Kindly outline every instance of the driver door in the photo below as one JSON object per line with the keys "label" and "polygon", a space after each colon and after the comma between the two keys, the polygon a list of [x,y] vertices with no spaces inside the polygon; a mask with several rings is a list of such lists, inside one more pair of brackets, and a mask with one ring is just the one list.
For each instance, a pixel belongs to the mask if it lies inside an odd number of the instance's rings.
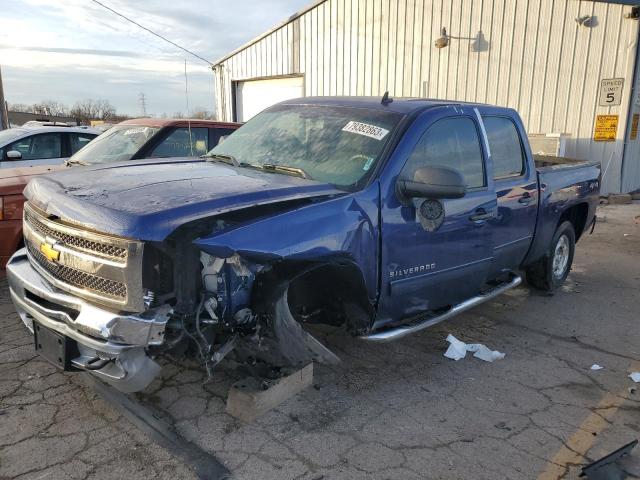
{"label": "driver door", "polygon": [[[62,153],[62,138],[60,132],[48,132],[31,135],[24,137],[4,147],[3,157],[0,162],[0,168],[29,167],[29,166],[61,164],[64,160]],[[8,152],[19,152],[20,158],[8,158]]]}
{"label": "driver door", "polygon": [[481,141],[480,126],[472,108],[456,109],[463,113],[450,116],[451,110],[438,114],[426,113],[422,115],[424,125],[416,143],[406,158],[399,178],[412,179],[416,168],[427,166],[447,167],[455,169],[463,175],[467,193],[460,199],[442,199],[406,198],[396,189],[395,197],[385,201],[382,207],[382,229],[383,241],[381,302],[376,328],[390,321],[410,317],[425,311],[438,309],[456,304],[478,293],[487,280],[493,257],[492,226],[489,220],[497,213],[497,203],[491,176],[487,175],[487,152]]}

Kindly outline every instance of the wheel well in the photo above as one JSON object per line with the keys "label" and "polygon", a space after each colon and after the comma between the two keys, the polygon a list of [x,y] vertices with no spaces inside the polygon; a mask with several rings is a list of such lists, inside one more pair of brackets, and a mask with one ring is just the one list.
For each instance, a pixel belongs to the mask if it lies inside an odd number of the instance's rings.
{"label": "wheel well", "polygon": [[368,297],[363,277],[360,271],[355,265],[340,263],[331,263],[317,266],[294,278],[289,285],[288,297],[289,307],[291,312],[298,322],[324,323],[334,325],[343,325],[354,334],[368,330],[373,320],[374,309]]}
{"label": "wheel well", "polygon": [[589,208],[587,203],[580,203],[569,208],[563,212],[558,222],[558,226],[565,221],[569,221],[573,224],[576,236],[576,242],[580,238],[585,229]]}

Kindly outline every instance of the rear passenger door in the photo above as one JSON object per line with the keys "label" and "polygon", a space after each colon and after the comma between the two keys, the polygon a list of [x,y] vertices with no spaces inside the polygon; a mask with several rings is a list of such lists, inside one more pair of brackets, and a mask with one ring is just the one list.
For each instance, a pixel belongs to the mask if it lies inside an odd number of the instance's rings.
{"label": "rear passenger door", "polygon": [[492,269],[492,276],[517,268],[525,257],[531,243],[536,222],[538,197],[536,172],[527,162],[523,138],[525,134],[510,116],[482,115],[493,165],[492,171],[498,204],[498,214],[491,222],[493,226],[494,258]]}

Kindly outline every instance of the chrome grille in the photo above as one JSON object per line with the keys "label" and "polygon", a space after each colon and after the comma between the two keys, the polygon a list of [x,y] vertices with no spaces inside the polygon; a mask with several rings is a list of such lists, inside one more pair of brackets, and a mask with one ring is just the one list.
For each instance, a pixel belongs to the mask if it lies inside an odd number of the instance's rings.
{"label": "chrome grille", "polygon": [[107,296],[124,300],[127,295],[127,289],[125,284],[94,275],[66,266],[49,262],[45,256],[30,243],[26,245],[30,254],[36,260],[40,266],[46,270],[57,279],[76,287],[80,288],[84,288],[101,293]]}
{"label": "chrome grille", "polygon": [[106,244],[71,235],[52,229],[35,218],[36,217],[25,210],[25,221],[35,230],[43,236],[47,236],[55,240],[62,242],[68,246],[75,247],[87,252],[116,259],[126,259],[127,255],[127,250],[118,246]]}
{"label": "chrome grille", "polygon": [[80,297],[121,311],[140,312],[145,309],[143,296],[142,277],[142,262],[143,242],[98,233],[73,226],[51,218],[27,202],[24,206],[23,234],[31,263],[45,279],[58,288]]}

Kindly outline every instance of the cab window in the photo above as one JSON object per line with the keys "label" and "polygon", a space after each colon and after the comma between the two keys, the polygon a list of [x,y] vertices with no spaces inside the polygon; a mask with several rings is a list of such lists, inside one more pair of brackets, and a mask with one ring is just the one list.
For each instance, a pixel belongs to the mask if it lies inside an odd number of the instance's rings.
{"label": "cab window", "polygon": [[209,150],[208,137],[208,128],[192,128],[190,129],[181,127],[174,130],[159,144],[151,152],[150,157],[173,157],[196,156],[204,155]]}
{"label": "cab window", "polygon": [[49,159],[62,157],[61,150],[61,134],[56,132],[48,133],[38,134],[23,138],[5,147],[5,154],[10,151],[16,151],[20,152],[22,156],[21,160]]}
{"label": "cab window", "polygon": [[404,178],[413,178],[416,169],[425,166],[433,166],[453,168],[462,174],[468,189],[478,188],[486,186],[484,171],[484,163],[477,129],[473,120],[467,117],[453,117],[440,120],[431,125],[423,135],[408,160],[403,173]]}
{"label": "cab window", "polygon": [[235,131],[235,129],[223,128],[216,128],[212,130],[212,135],[213,141],[212,148],[220,143],[226,139],[230,135]]}
{"label": "cab window", "polygon": [[78,133],[70,132],[68,134],[70,143],[71,155],[75,154],[78,151],[86,145],[96,137],[93,135],[82,133]]}
{"label": "cab window", "polygon": [[525,168],[524,157],[520,137],[514,123],[511,119],[504,117],[489,116],[483,118],[484,125],[486,131],[493,164],[493,171],[494,179],[498,179],[515,176],[519,176],[523,174]]}

